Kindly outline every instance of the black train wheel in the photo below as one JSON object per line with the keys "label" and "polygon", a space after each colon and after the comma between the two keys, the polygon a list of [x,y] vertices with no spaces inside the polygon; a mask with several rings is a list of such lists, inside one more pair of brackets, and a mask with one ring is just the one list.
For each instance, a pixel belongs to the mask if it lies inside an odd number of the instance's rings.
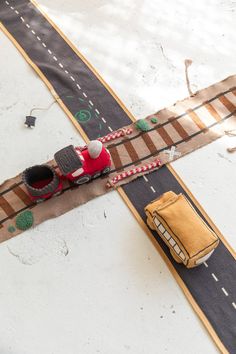
{"label": "black train wheel", "polygon": [[85,175],[81,177],[74,181],[75,184],[80,185],[86,183],[87,183],[91,180],[91,176],[89,175]]}
{"label": "black train wheel", "polygon": [[91,177],[94,179],[98,178],[99,176],[100,178],[101,172],[97,172]]}
{"label": "black train wheel", "polygon": [[40,198],[35,201],[37,205],[38,204],[39,204],[45,201],[47,199]]}
{"label": "black train wheel", "polygon": [[108,166],[103,169],[102,174],[108,174],[111,170],[112,169]]}

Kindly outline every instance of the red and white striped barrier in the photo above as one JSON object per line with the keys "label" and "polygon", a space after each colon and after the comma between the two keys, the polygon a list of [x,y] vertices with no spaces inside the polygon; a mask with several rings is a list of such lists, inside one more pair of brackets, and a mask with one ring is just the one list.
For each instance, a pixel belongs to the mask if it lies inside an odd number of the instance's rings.
{"label": "red and white striped barrier", "polygon": [[[103,143],[110,142],[108,141],[114,140],[123,136],[130,135],[133,131],[133,129],[131,128],[122,128],[112,133],[111,133],[107,135],[96,139],[97,140]],[[85,146],[80,146],[76,147],[76,149],[81,151],[87,148],[87,145],[83,145]]]}
{"label": "red and white striped barrier", "polygon": [[121,128],[123,129],[118,129],[120,130],[113,132],[115,133],[111,133],[103,137],[96,139],[102,142],[103,143],[111,141],[126,135],[130,135],[133,131],[133,129],[131,128]]}
{"label": "red and white striped barrier", "polygon": [[114,185],[116,184],[124,179],[136,174],[148,171],[149,170],[151,170],[161,165],[161,161],[158,159],[150,163],[146,164],[121,173],[121,174],[116,175],[115,177],[108,181],[106,186],[109,188],[116,186]]}

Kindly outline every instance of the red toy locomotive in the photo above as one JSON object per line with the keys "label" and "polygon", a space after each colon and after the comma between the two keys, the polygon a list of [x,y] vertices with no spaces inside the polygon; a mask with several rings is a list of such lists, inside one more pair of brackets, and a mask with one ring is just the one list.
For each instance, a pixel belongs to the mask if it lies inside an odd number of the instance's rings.
{"label": "red toy locomotive", "polygon": [[72,145],[66,147],[57,152],[54,156],[57,165],[60,171],[59,175],[54,168],[48,165],[36,165],[25,170],[22,175],[22,179],[27,189],[32,200],[37,203],[46,200],[61,193],[63,186],[62,179],[66,179],[78,185],[86,183],[93,179],[110,172],[111,166],[111,158],[109,152],[100,141],[95,140],[83,147],[75,147]]}

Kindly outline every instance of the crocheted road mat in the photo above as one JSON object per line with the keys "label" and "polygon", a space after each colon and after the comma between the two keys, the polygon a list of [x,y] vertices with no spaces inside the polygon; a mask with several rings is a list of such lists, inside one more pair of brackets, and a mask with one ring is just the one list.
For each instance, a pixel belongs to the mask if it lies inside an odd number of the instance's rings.
{"label": "crocheted road mat", "polygon": [[[48,87],[61,106],[86,140],[101,137],[124,126],[129,126],[134,119],[117,97],[86,60],[51,21],[39,11],[35,3],[24,0],[8,0],[0,3],[1,27],[29,63],[36,71]],[[177,193],[185,193],[208,223],[216,230],[214,225],[172,169],[165,166],[158,170],[135,180],[118,190],[165,260],[188,299],[222,352],[234,352],[236,345],[236,332],[235,299],[236,289],[235,280],[236,268],[234,254],[223,238],[213,257],[201,267],[189,270],[174,262],[167,248],[160,239],[145,226],[144,206],[167,190],[172,190]],[[234,123],[235,103],[235,77],[231,77],[223,82],[201,91],[196,97],[185,100],[146,119],[139,127],[141,131],[132,126],[133,132],[119,140],[107,142],[113,158],[113,172],[109,177],[110,181],[119,174],[140,166],[140,162],[149,165],[158,157],[163,164],[212,141],[222,134],[221,120],[230,125]],[[1,219],[8,218],[0,231],[1,240],[7,239],[26,229],[47,219],[61,214],[107,191],[105,179],[98,179],[87,186],[83,185],[75,189],[65,182],[63,195],[36,206],[29,201],[27,193],[22,185],[19,176],[2,184],[0,193],[1,211]],[[121,180],[117,184],[129,181],[135,176],[131,175]],[[70,205],[64,203],[65,195],[69,196]],[[138,144],[142,144],[141,150]]]}

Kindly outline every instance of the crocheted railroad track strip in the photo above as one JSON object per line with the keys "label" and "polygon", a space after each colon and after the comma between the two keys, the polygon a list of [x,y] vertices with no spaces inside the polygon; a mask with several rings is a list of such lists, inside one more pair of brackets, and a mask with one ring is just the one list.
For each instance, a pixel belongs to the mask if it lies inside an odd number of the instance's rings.
{"label": "crocheted railroad track strip", "polygon": [[[222,114],[219,114],[215,106],[220,101],[225,107],[229,109],[230,112],[234,110],[234,104],[230,100],[230,96],[232,101],[232,95],[226,95],[232,93],[235,97],[236,93],[236,88],[235,86],[223,92],[222,92],[208,100],[199,105],[195,106],[193,109],[189,109],[185,112],[167,119],[161,124],[158,124],[152,128],[150,128],[148,132],[154,131],[158,128],[164,127],[170,123],[175,129],[182,138],[187,140],[189,136],[187,132],[184,128],[184,120],[182,123],[177,121],[182,118],[189,115],[192,120],[196,123],[198,123],[197,126],[200,127],[200,130],[206,127],[200,117],[201,116],[207,115],[210,113],[216,121],[222,121]],[[199,117],[198,113],[202,107],[207,110],[201,112]],[[139,135],[132,137],[134,139],[143,133],[139,133]],[[164,132],[163,137],[165,139],[167,135]],[[156,117],[158,120],[158,114],[157,112]],[[119,145],[118,142],[115,146]],[[155,115],[150,116],[155,117]],[[234,97],[233,100],[234,102]]]}
{"label": "crocheted railroad track strip", "polygon": [[[189,110],[184,113],[168,119],[167,121],[157,125],[146,132],[142,132],[130,137],[129,136],[116,143],[109,144],[107,147],[112,157],[113,167],[111,173],[124,170],[124,169],[133,165],[138,165],[147,159],[158,155],[165,150],[170,148],[173,146],[177,147],[177,146],[187,142],[194,138],[199,138],[213,128],[223,123],[236,114],[236,89],[234,87],[218,95],[193,109]],[[151,154],[146,154],[148,150]],[[126,162],[123,161],[124,156]]]}
{"label": "crocheted railroad track strip", "polygon": [[[20,213],[28,209],[32,209],[38,205],[37,203],[33,202],[30,198],[27,190],[25,186],[21,180],[19,182],[15,183],[11,186],[1,192],[0,193],[0,229],[4,228],[4,223],[10,219],[12,219]],[[78,185],[73,183],[68,180],[63,180],[63,188],[60,194],[63,194],[68,191],[79,187]],[[49,162],[49,164],[53,164],[54,160]],[[57,165],[53,167],[57,169]],[[21,178],[21,176],[18,177]]]}
{"label": "crocheted railroad track strip", "polygon": [[[129,166],[139,166],[150,158],[158,155],[165,150],[173,146],[177,146],[199,136],[200,134],[204,134],[212,128],[222,123],[231,117],[236,114],[236,90],[235,87],[229,90],[188,111],[170,119],[160,124],[158,124],[147,132],[142,132],[132,136],[133,128],[125,128],[98,139],[106,144],[111,154],[112,162],[111,178],[110,181],[115,181],[115,184],[135,173],[129,175]],[[21,212],[33,208],[38,204],[32,202],[25,187],[21,181],[18,182],[0,193],[0,230],[3,226],[4,222],[14,217]],[[79,186],[64,180],[63,193]],[[112,174],[121,171],[126,171],[122,178],[117,177]],[[138,169],[131,170],[137,173],[144,173],[150,169],[142,170]],[[117,143],[110,144],[110,140],[123,139]],[[207,119],[203,108],[209,112]],[[151,154],[141,153],[147,151],[147,148]],[[161,166],[161,163],[152,168],[157,168]],[[206,123],[213,120],[212,124],[208,125]],[[191,134],[188,133],[191,124]],[[126,163],[122,160],[124,155]],[[128,154],[123,154],[125,149]],[[225,107],[221,111],[219,107]],[[145,148],[141,145],[145,143]],[[213,117],[210,120],[209,116]]]}
{"label": "crocheted railroad track strip", "polygon": [[0,230],[3,226],[3,223],[7,220],[17,215],[19,211],[23,211],[33,206],[33,204],[27,192],[25,187],[21,181],[8,188],[0,193]]}

